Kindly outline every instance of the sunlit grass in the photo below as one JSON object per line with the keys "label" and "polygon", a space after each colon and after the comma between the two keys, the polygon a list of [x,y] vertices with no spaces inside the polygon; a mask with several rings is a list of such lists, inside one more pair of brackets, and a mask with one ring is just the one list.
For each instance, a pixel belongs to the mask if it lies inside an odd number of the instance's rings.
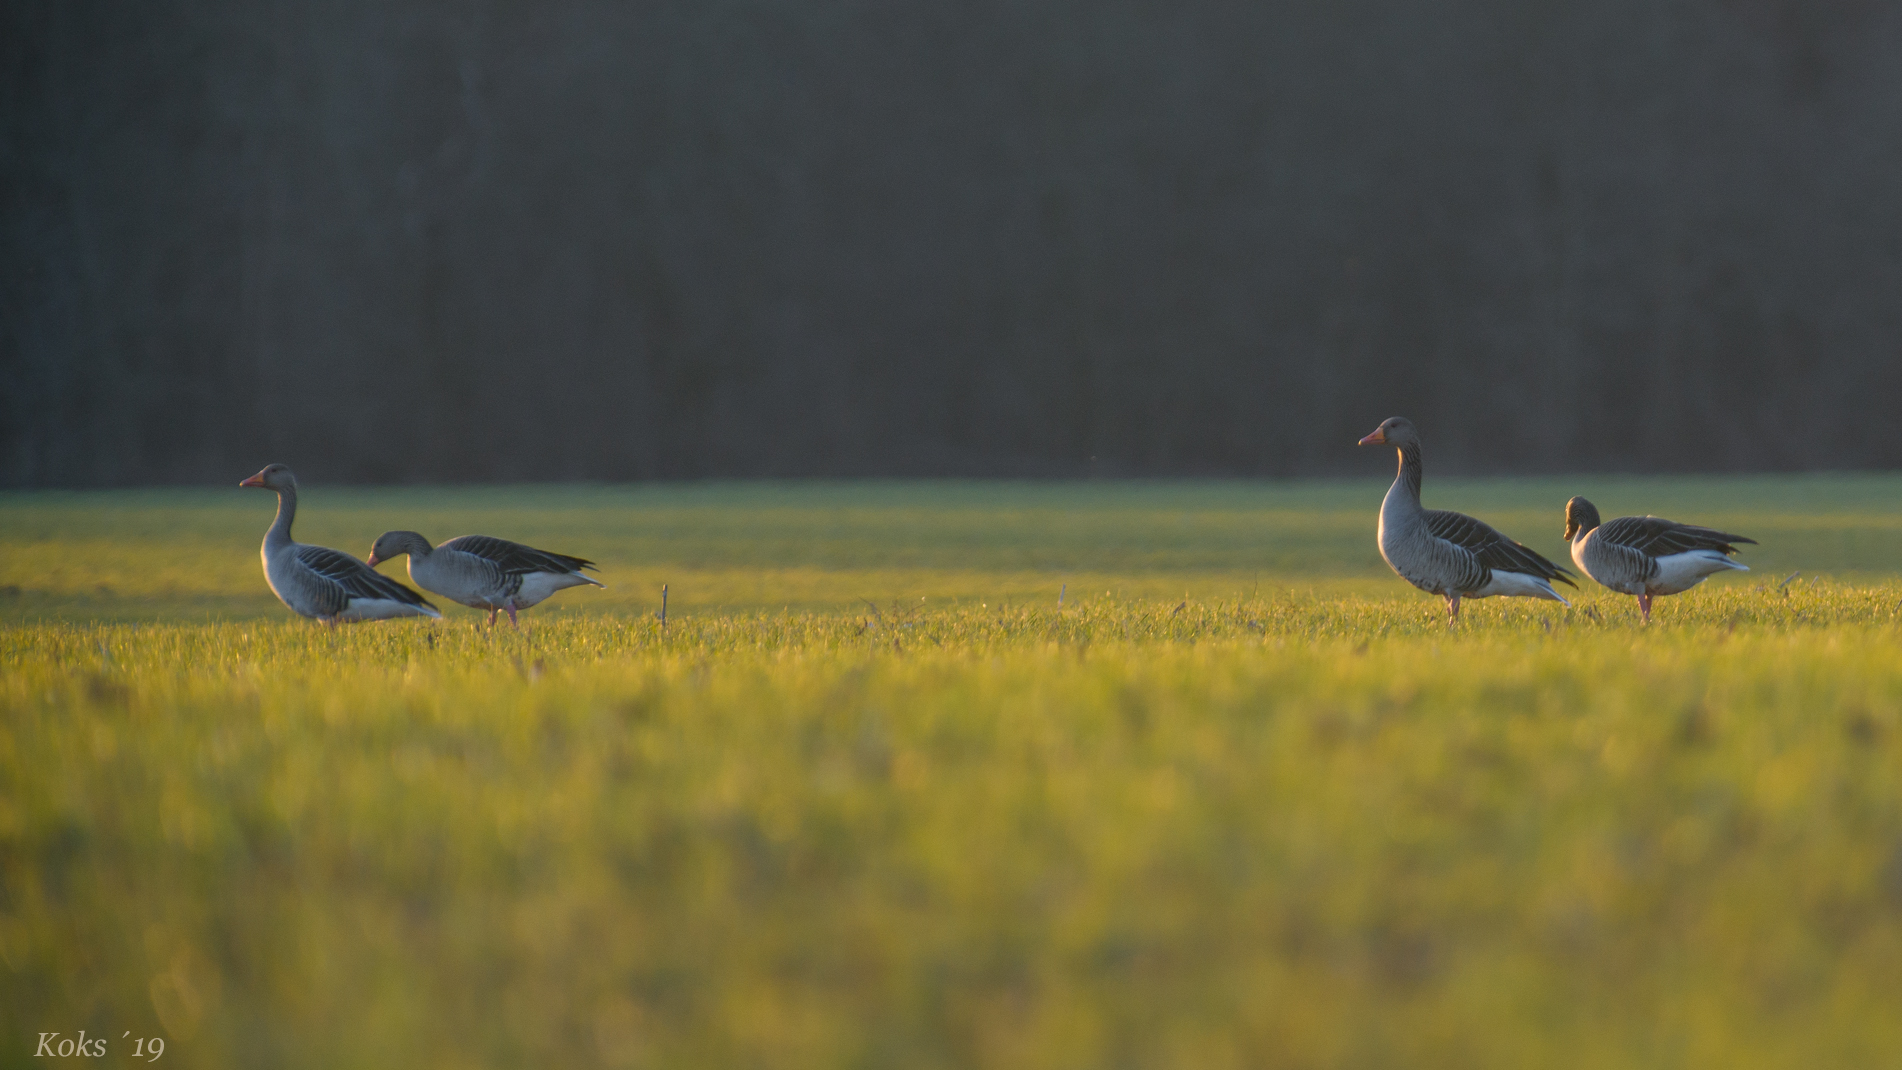
{"label": "sunlit grass", "polygon": [[[567,593],[536,612],[634,614],[657,609],[663,583],[676,613],[780,610],[842,611],[869,599],[1055,601],[1061,590],[1158,599],[1188,595],[1206,599],[1356,580],[1361,593],[1391,592],[1393,581],[1374,547],[1373,518],[1386,485],[1384,478],[1361,481],[1147,483],[723,484],[620,488],[360,489],[305,486],[296,535],[363,557],[375,535],[392,528],[417,529],[435,541],[470,532],[496,535],[598,560],[609,589]],[[256,549],[274,509],[270,495],[233,486],[214,490],[0,494],[0,619],[141,620],[280,618],[285,614],[262,584]],[[1608,516],[1649,512],[1733,528],[1761,541],[1744,558],[1762,573],[1892,574],[1902,542],[1902,478],[1887,476],[1708,478],[1591,477],[1430,481],[1428,503],[1471,511],[1556,560],[1563,560],[1563,501],[1587,492]]]}
{"label": "sunlit grass", "polygon": [[[191,1066],[1862,1067],[1894,1063],[1902,1041],[1902,586],[1851,529],[1887,530],[1883,501],[1849,492],[1779,513],[1769,480],[1733,514],[1685,513],[1758,535],[1757,569],[1660,602],[1655,625],[1640,627],[1632,600],[1587,589],[1575,606],[1487,599],[1449,629],[1438,603],[1369,568],[1368,487],[1322,487],[1266,540],[1349,526],[1358,546],[1306,577],[1194,511],[1250,488],[1008,488],[986,522],[983,487],[920,492],[846,522],[760,487],[677,507],[675,537],[634,531],[636,492],[598,509],[550,492],[578,526],[552,547],[601,557],[614,588],[722,576],[722,593],[655,620],[654,597],[598,604],[573,591],[518,634],[455,610],[449,620],[325,629],[267,604],[227,621],[162,619],[258,580],[255,544],[270,511],[188,503],[148,530],[129,517],[90,567],[128,577],[195,538],[238,555],[229,578],[85,596],[7,558],[8,580],[43,600],[0,628],[0,1029],[0,1065],[38,1065],[21,1041],[45,1030],[171,1037],[165,1062]],[[442,491],[461,521],[536,541],[541,516]],[[1094,524],[1011,518],[1014,495],[1063,497]],[[48,541],[28,529],[35,499],[0,526],[8,548]],[[355,492],[368,537],[387,526],[379,492]],[[696,551],[725,509],[738,549]],[[1463,490],[1508,513],[1519,491],[1476,483]],[[846,548],[858,538],[905,542],[856,565]],[[131,601],[110,623],[49,619]],[[821,559],[798,561],[799,514]]]}

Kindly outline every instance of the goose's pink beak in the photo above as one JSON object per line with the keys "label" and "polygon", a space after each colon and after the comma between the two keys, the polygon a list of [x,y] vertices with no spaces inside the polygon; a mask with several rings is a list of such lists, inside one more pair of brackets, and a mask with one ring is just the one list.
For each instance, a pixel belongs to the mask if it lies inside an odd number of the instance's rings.
{"label": "goose's pink beak", "polygon": [[386,559],[380,557],[373,551],[365,560],[366,565],[373,568]]}
{"label": "goose's pink beak", "polygon": [[261,472],[243,480],[237,485],[241,487],[248,487],[261,488],[265,486]]}
{"label": "goose's pink beak", "polygon": [[1360,446],[1371,445],[1386,444],[1386,440],[1381,430],[1377,429],[1376,430],[1357,441]]}

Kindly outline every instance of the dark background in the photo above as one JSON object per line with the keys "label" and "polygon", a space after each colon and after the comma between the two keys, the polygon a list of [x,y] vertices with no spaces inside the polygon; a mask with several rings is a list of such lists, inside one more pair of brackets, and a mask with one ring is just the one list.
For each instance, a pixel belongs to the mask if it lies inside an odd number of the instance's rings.
{"label": "dark background", "polygon": [[1389,414],[1413,416],[1440,471],[1710,470],[1902,467],[1902,6],[1855,0],[1169,0],[397,2],[393,0],[13,0],[0,6],[0,485],[38,486],[234,480],[273,460],[332,481],[624,479],[807,475],[1385,474],[1353,441]]}

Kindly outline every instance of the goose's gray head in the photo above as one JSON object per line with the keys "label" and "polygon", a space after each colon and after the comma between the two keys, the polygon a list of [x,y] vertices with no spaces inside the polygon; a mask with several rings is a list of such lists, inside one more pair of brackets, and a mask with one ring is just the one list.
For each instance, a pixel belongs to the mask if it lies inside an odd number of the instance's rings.
{"label": "goose's gray head", "polygon": [[1601,519],[1597,508],[1589,501],[1581,496],[1575,496],[1566,503],[1566,524],[1564,538],[1568,543],[1577,536],[1590,532],[1600,525]]}
{"label": "goose's gray head", "polygon": [[1414,426],[1407,418],[1394,417],[1386,420],[1371,433],[1359,440],[1359,445],[1389,445],[1397,448],[1416,447],[1420,445],[1420,439]]}
{"label": "goose's gray head", "polygon": [[267,489],[280,492],[287,489],[295,491],[296,481],[293,473],[286,465],[273,463],[267,466],[254,475],[240,482],[239,486]]}
{"label": "goose's gray head", "polygon": [[373,567],[386,560],[412,553],[427,554],[433,549],[425,538],[415,531],[386,531],[374,541],[370,554],[365,560],[366,564]]}

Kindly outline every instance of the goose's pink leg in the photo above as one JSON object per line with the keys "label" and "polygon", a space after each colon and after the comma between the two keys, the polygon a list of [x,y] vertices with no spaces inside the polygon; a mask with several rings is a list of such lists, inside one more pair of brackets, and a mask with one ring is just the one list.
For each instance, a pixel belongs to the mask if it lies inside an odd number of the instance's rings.
{"label": "goose's pink leg", "polygon": [[1449,624],[1453,623],[1458,618],[1460,605],[1460,594],[1456,593],[1449,593],[1445,595],[1449,611]]}
{"label": "goose's pink leg", "polygon": [[1648,624],[1650,619],[1652,595],[1648,592],[1643,592],[1637,596],[1644,624]]}
{"label": "goose's pink leg", "polygon": [[511,623],[512,628],[520,629],[517,623],[517,612],[512,598],[505,603],[506,611]]}
{"label": "goose's pink leg", "polygon": [[492,603],[489,610],[489,614],[488,623],[490,627],[495,626],[498,610]]}

